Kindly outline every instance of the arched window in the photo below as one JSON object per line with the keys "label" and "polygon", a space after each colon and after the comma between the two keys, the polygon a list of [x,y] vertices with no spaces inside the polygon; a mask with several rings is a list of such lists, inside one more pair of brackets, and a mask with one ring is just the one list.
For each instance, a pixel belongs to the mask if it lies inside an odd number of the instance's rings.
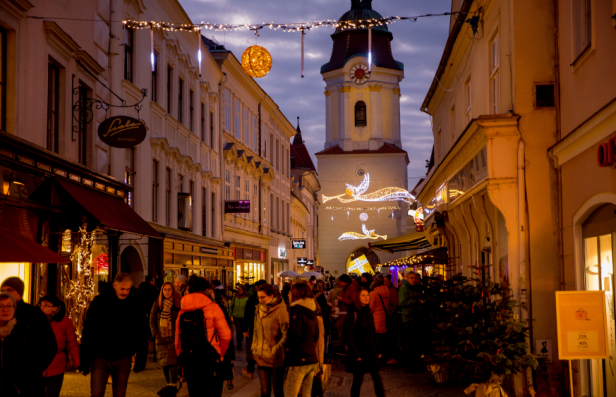
{"label": "arched window", "polygon": [[358,101],[355,105],[355,126],[358,127],[363,127],[367,126],[366,104],[362,101]]}

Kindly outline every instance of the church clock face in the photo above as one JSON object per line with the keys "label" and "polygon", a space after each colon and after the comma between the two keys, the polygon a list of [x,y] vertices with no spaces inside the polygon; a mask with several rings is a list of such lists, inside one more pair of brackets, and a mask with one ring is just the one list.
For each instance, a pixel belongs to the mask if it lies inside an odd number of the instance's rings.
{"label": "church clock face", "polygon": [[350,75],[351,81],[358,84],[362,84],[367,82],[370,76],[369,67],[363,64],[359,64],[352,67],[350,71]]}

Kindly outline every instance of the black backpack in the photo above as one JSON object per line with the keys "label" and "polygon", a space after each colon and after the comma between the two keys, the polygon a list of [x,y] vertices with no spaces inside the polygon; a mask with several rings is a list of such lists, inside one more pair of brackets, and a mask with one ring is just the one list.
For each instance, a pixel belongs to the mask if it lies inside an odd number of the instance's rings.
{"label": "black backpack", "polygon": [[183,313],[179,318],[180,324],[180,339],[182,350],[177,362],[181,365],[200,364],[211,370],[216,371],[216,367],[220,361],[220,356],[211,343],[215,338],[219,340],[216,329],[210,342],[207,338],[207,332],[206,321],[202,310],[196,310]]}

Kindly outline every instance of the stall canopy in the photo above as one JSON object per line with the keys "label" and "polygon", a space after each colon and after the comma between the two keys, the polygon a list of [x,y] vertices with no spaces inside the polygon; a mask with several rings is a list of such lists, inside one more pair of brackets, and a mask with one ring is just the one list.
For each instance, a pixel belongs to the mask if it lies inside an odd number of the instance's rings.
{"label": "stall canopy", "polygon": [[70,259],[63,257],[34,241],[11,230],[0,228],[0,263],[5,262],[10,262],[45,263],[57,263],[70,262]]}
{"label": "stall canopy", "polygon": [[123,200],[84,186],[79,185],[69,181],[57,178],[59,185],[94,217],[107,228],[151,237],[162,238],[162,236],[158,233],[129,206]]}
{"label": "stall canopy", "polygon": [[385,251],[392,253],[401,251],[431,248],[431,244],[426,240],[424,232],[413,232],[403,236],[369,244],[370,249]]}

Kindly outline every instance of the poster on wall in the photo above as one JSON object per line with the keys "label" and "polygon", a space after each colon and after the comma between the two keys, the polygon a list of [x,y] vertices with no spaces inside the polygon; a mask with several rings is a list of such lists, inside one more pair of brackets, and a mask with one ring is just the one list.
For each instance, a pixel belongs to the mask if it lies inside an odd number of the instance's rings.
{"label": "poster on wall", "polygon": [[559,359],[563,360],[586,359],[604,359],[609,357],[605,291],[556,291],[557,328]]}

